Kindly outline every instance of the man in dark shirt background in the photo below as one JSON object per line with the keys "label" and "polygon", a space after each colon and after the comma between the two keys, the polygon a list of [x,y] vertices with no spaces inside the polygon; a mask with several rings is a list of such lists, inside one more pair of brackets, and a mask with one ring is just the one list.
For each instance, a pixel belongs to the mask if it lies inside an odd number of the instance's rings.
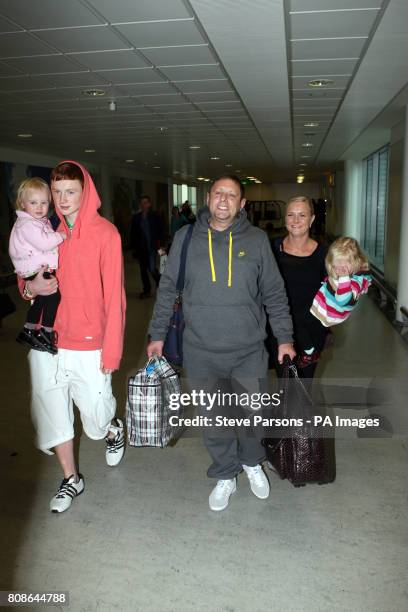
{"label": "man in dark shirt background", "polygon": [[150,297],[151,293],[151,284],[149,274],[150,274],[158,287],[160,276],[159,272],[156,266],[157,251],[160,247],[162,240],[162,224],[160,218],[157,213],[151,210],[152,201],[148,195],[142,195],[140,201],[140,208],[139,212],[135,214],[132,220],[131,233],[131,244],[134,256],[139,260],[140,270],[143,289],[139,299]]}

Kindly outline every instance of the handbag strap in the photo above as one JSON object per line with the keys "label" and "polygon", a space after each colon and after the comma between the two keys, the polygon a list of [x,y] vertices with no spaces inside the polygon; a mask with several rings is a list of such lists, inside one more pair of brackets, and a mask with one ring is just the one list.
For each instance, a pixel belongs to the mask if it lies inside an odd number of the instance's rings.
{"label": "handbag strap", "polygon": [[179,271],[178,275],[176,288],[179,295],[183,292],[184,285],[185,279],[185,274],[187,254],[188,249],[194,227],[194,224],[189,225],[189,226],[183,241],[181,252],[180,261]]}

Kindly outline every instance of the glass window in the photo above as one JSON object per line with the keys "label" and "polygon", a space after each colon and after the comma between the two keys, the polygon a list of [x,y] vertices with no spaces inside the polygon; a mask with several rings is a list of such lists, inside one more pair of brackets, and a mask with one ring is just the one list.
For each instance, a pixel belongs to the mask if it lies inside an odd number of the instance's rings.
{"label": "glass window", "polygon": [[378,268],[383,271],[384,267],[385,231],[388,182],[388,170],[389,150],[388,145],[364,160],[364,188],[363,201],[364,209],[363,246],[371,262]]}

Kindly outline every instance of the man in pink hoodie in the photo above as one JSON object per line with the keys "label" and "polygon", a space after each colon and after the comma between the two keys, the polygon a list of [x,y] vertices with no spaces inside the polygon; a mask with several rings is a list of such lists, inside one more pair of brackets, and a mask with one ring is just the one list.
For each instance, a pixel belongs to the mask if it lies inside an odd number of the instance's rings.
{"label": "man in pink hoodie", "polygon": [[99,215],[100,200],[91,177],[85,168],[76,162],[61,162],[51,173],[51,191],[60,223],[59,229],[69,235],[59,250],[60,262],[57,278],[46,279],[41,272],[33,280],[19,283],[25,298],[30,300],[37,295],[50,295],[60,288],[61,296],[55,326],[58,337],[58,353],[55,357],[46,352],[30,351],[29,357],[32,385],[32,416],[37,435],[37,446],[47,454],[55,452],[65,477],[49,506],[52,512],[63,512],[69,508],[73,499],[84,491],[84,479],[77,469],[73,450],[74,428],[73,401],[79,410],[84,431],[92,439],[106,439],[106,460],[108,465],[116,466],[122,458],[124,450],[124,430],[122,420],[115,417],[116,403],[111,386],[111,373],[119,367],[122,354],[126,307],[124,288],[123,261],[120,235],[111,223]]}

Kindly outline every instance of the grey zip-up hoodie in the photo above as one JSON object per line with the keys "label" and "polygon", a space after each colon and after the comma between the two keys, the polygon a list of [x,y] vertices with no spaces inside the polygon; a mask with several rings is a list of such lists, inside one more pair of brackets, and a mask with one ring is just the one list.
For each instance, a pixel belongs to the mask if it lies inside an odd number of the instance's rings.
{"label": "grey zip-up hoodie", "polygon": [[[279,344],[292,342],[292,324],[285,288],[266,234],[261,230],[252,226],[247,219],[246,213],[243,209],[231,226],[224,231],[217,231],[209,227],[210,211],[206,206],[200,210],[197,222],[194,227],[187,255],[185,282],[183,294],[183,311],[185,320],[184,341],[210,351],[225,352],[255,347],[266,338],[266,309],[271,326]],[[151,340],[165,340],[174,302],[177,294],[176,287],[182,244],[187,230],[184,226],[175,235],[165,270],[162,276],[149,329]]]}

